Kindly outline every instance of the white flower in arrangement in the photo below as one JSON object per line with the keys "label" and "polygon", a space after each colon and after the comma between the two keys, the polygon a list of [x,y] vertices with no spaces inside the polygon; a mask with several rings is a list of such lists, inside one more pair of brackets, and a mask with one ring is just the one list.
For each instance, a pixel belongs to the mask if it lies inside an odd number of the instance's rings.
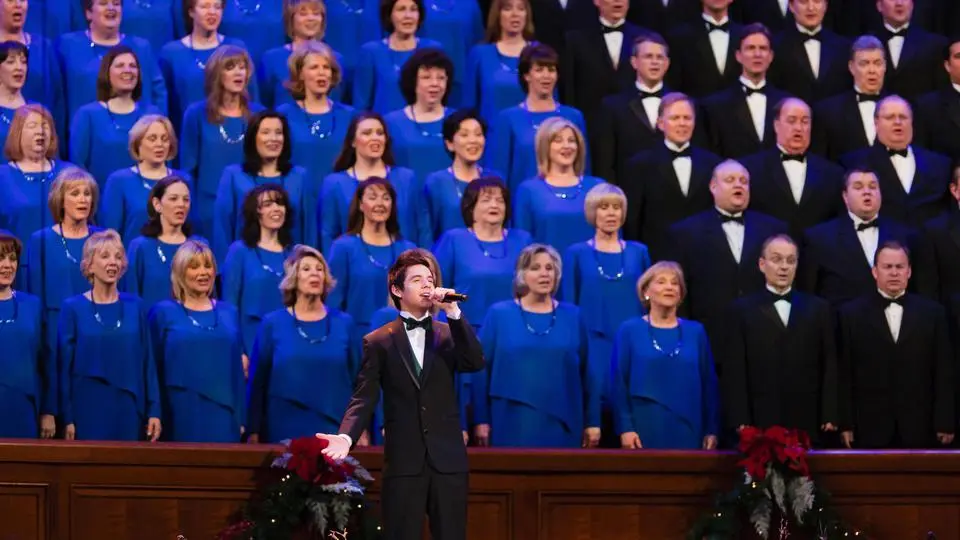
{"label": "white flower in arrangement", "polygon": [[759,536],[764,539],[768,539],[771,525],[772,504],[769,499],[764,499],[757,504],[750,516],[750,521]]}
{"label": "white flower in arrangement", "polygon": [[347,480],[349,481],[338,483],[319,486],[321,490],[332,493],[336,493],[360,495],[364,494],[364,489],[359,483],[354,480]]}

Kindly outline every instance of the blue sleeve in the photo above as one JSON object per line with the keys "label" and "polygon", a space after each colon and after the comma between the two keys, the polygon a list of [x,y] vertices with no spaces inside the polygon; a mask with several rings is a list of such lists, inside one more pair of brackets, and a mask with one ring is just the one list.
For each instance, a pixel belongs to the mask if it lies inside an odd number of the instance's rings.
{"label": "blue sleeve", "polygon": [[58,399],[58,379],[59,375],[56,357],[45,344],[45,336],[43,324],[43,309],[42,304],[38,302],[38,308],[37,315],[33,323],[41,338],[39,365],[41,380],[41,392],[40,415],[55,415],[59,414]]}
{"label": "blue sleeve", "polygon": [[43,282],[42,254],[43,242],[42,238],[43,232],[43,228],[30,236],[27,247],[27,275],[26,286],[27,292],[36,296],[40,299],[42,313],[46,308],[44,280]]}
{"label": "blue sleeve", "polygon": [[365,45],[360,49],[356,66],[354,72],[354,76],[352,92],[352,106],[358,110],[362,111],[371,109],[373,104],[374,92],[374,86],[376,81],[375,64],[375,59],[372,48]]}
{"label": "blue sleeve", "polygon": [[512,178],[511,152],[513,144],[510,118],[505,111],[500,111],[493,124],[490,135],[491,143],[488,147],[486,159],[489,168],[503,172],[507,186],[511,193],[515,193],[519,179]]}
{"label": "blue sleeve", "polygon": [[[125,213],[123,191],[123,178],[117,174],[123,171],[123,168],[110,175],[106,182],[99,212],[101,225],[107,229],[112,229],[122,234],[124,232],[123,227],[125,220]],[[133,239],[127,238],[123,238],[128,243]]]}
{"label": "blue sleeve", "polygon": [[[160,304],[156,304],[149,312],[147,318],[148,329],[150,337],[150,343],[153,353],[158,381],[158,386],[163,396],[167,393],[166,384],[166,357],[165,348],[166,342],[167,320],[163,309]],[[161,418],[163,426],[167,424],[169,418],[165,416]]]}
{"label": "blue sleeve", "polygon": [[530,233],[531,237],[536,238],[536,222],[532,209],[533,205],[532,196],[533,190],[520,185],[515,192],[514,209],[512,217],[513,223],[513,227],[521,229]]}
{"label": "blue sleeve", "polygon": [[337,281],[336,285],[327,297],[327,303],[332,307],[342,311],[346,311],[346,298],[349,287],[349,249],[344,243],[337,243],[332,246],[329,259],[330,272]]}
{"label": "blue sleeve", "polygon": [[181,138],[179,146],[179,166],[178,168],[195,179],[199,178],[199,153],[201,149],[202,127],[202,121],[203,109],[189,107],[185,112],[181,127]]}
{"label": "blue sleeve", "polygon": [[641,274],[647,270],[652,264],[650,256],[648,247],[644,244],[640,244],[641,249],[640,262],[640,270]]}
{"label": "blue sleeve", "polygon": [[[242,348],[242,338],[239,330],[232,341],[231,352],[231,357],[234,362],[234,417],[238,425],[242,426],[246,426],[247,417],[246,379],[244,373],[242,358],[243,353]],[[231,314],[236,317],[235,313]]]}
{"label": "blue sleeve", "polygon": [[415,178],[413,182],[414,192],[414,199],[416,218],[417,236],[410,240],[415,240],[416,244],[420,247],[428,249],[433,245],[435,237],[431,226],[428,201],[424,184]]}
{"label": "blue sleeve", "polygon": [[580,345],[578,352],[581,364],[581,375],[584,386],[584,417],[585,423],[584,427],[601,427],[601,398],[603,390],[603,380],[596,374],[601,372],[590,365],[588,332],[582,317],[578,316],[579,323]]}
{"label": "blue sleeve", "polygon": [[244,278],[244,251],[241,245],[233,244],[227,253],[223,267],[222,276],[222,295],[224,301],[231,304],[237,308],[238,312],[242,313],[241,301]]}
{"label": "blue sleeve", "polygon": [[91,144],[91,137],[93,128],[90,116],[85,110],[78,110],[74,117],[70,127],[69,142],[69,160],[76,165],[87,170],[90,168]]}
{"label": "blue sleeve", "polygon": [[[585,141],[589,141],[590,139],[587,132],[587,128],[583,114],[577,109],[574,122],[580,130]],[[584,148],[585,166],[584,175],[591,175],[591,165],[592,157],[590,154],[590,144],[586,144]]]}
{"label": "blue sleeve", "polygon": [[268,64],[268,59],[274,55],[264,54],[260,61],[260,65],[257,70],[258,76],[251,78],[250,86],[253,86],[257,82],[262,89],[260,92],[260,99],[253,99],[251,94],[251,99],[259,102],[268,107],[276,107],[274,92],[275,77],[273,75]]}
{"label": "blue sleeve", "polygon": [[261,434],[264,422],[268,388],[272,369],[274,346],[272,338],[272,325],[267,322],[261,325],[254,343],[253,351],[250,360],[250,368],[252,373],[247,424],[248,434]]}
{"label": "blue sleeve", "polygon": [[47,94],[50,102],[45,104],[53,117],[56,131],[61,145],[59,151],[60,157],[68,157],[67,145],[62,143],[68,135],[67,124],[67,107],[64,89],[64,78],[52,44],[45,49],[48,51],[44,76],[49,76],[51,80],[45,85],[48,90]]}
{"label": "blue sleeve", "polygon": [[562,262],[563,274],[560,285],[560,299],[579,306],[579,293],[581,276],[579,271],[578,264],[577,249],[576,244],[569,247],[564,253]]}
{"label": "blue sleeve", "polygon": [[237,206],[234,196],[232,168],[227,167],[222,174],[218,186],[214,207],[214,222],[212,244],[212,249],[217,259],[222,264],[229,248],[235,239],[237,220],[236,210]]}
{"label": "blue sleeve", "polygon": [[141,50],[139,54],[141,65],[141,73],[148,73],[152,76],[149,82],[151,91],[150,102],[159,110],[160,114],[166,116],[168,112],[168,96],[166,83],[161,70],[151,47],[148,45]]}
{"label": "blue sleeve", "polygon": [[718,383],[711,348],[706,334],[701,327],[697,337],[699,365],[702,388],[701,404],[702,403],[703,424],[705,431],[701,436],[712,435],[718,435],[720,431]]}
{"label": "blue sleeve", "polygon": [[471,400],[473,407],[475,424],[490,424],[491,420],[489,397],[489,383],[493,370],[497,345],[497,337],[496,311],[490,310],[482,326],[479,338],[482,345],[486,365],[483,369],[471,375]]}
{"label": "blue sleeve", "polygon": [[141,336],[144,352],[144,366],[145,395],[147,418],[161,418],[161,406],[157,364],[146,312],[142,305],[140,307],[140,320]]}
{"label": "blue sleeve", "polygon": [[298,168],[302,187],[302,196],[300,214],[300,218],[303,234],[302,243],[312,247],[319,248],[318,230],[316,226],[317,222],[317,182],[311,181],[308,177],[308,173],[303,169]]}
{"label": "blue sleeve", "polygon": [[482,74],[480,70],[480,63],[479,46],[475,46],[470,49],[465,68],[464,81],[462,93],[462,106],[465,108],[479,109],[480,101],[480,85]]}
{"label": "blue sleeve", "polygon": [[433,249],[440,273],[444,281],[445,285],[449,287],[456,283],[456,277],[454,273],[456,252],[456,243],[452,234],[448,231],[441,236],[440,239]]}
{"label": "blue sleeve", "polygon": [[175,36],[184,36],[188,33],[186,27],[186,20],[185,20],[182,2],[172,1],[172,13]]}
{"label": "blue sleeve", "polygon": [[466,36],[469,46],[472,46],[483,41],[485,33],[485,28],[482,14],[479,2],[469,1],[467,3],[470,21],[470,35]]}
{"label": "blue sleeve", "polygon": [[622,325],[616,334],[611,360],[610,373],[613,398],[613,412],[614,428],[617,435],[636,431],[633,421],[629,390],[631,371],[631,339],[626,327]]}
{"label": "blue sleeve", "polygon": [[60,411],[65,425],[74,424],[72,404],[72,374],[74,359],[76,353],[77,323],[74,311],[71,305],[65,304],[61,310],[58,325],[56,352],[56,365],[59,376],[59,391]]}
{"label": "blue sleeve", "polygon": [[130,242],[127,255],[129,267],[123,278],[124,290],[139,297],[143,298],[143,286],[142,279],[144,275],[144,259],[142,255],[141,242]]}
{"label": "blue sleeve", "polygon": [[328,176],[323,179],[317,203],[317,218],[319,222],[321,250],[323,253],[329,256],[332,243],[341,232],[340,227],[342,221],[339,214],[339,208],[337,204],[336,195],[337,187],[333,176]]}

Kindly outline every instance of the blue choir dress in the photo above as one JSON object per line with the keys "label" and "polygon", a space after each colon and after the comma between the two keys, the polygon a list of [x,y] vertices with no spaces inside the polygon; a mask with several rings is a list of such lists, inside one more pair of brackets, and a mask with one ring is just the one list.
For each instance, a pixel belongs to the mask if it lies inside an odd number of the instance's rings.
{"label": "blue choir dress", "polygon": [[84,28],[84,16],[80,4],[69,0],[33,0],[29,5],[29,14],[23,27],[28,33],[48,36],[58,36],[66,33]]}
{"label": "blue choir dress", "polygon": [[[425,203],[427,207],[433,239],[438,239],[447,231],[465,226],[461,210],[461,199],[470,182],[460,180],[455,175],[451,166],[447,168],[433,172],[427,176],[424,182]],[[480,177],[489,176],[501,178],[500,173],[480,167],[479,173]]]}
{"label": "blue choir dress", "polygon": [[[64,91],[63,76],[56,50],[52,42],[44,36],[56,36],[60,34],[46,34],[28,33],[26,37],[28,50],[27,71],[28,75],[22,89],[22,94],[28,103],[33,102],[43,104],[50,112],[54,119],[54,124],[58,134],[65,135],[67,131],[66,100]],[[66,152],[66,145],[62,145],[61,151]],[[4,125],[3,129],[9,129],[9,125]]]}
{"label": "blue choir dress", "polygon": [[269,251],[259,247],[251,248],[239,240],[230,245],[222,271],[222,298],[237,308],[239,313],[243,350],[243,354],[250,356],[258,329],[264,316],[271,312],[282,308],[282,296],[279,289],[284,273],[283,263],[289,253]]}
{"label": "blue choir dress", "polygon": [[468,58],[463,93],[463,106],[476,109],[487,124],[492,126],[500,112],[522,102],[526,97],[519,83],[519,57],[509,57],[500,53],[495,43],[484,43],[473,47]]}
{"label": "blue choir dress", "polygon": [[608,253],[595,250],[590,241],[572,244],[563,255],[563,277],[561,282],[560,297],[565,301],[579,306],[588,332],[590,369],[603,383],[605,398],[609,396],[609,365],[617,330],[624,321],[642,315],[644,311],[636,290],[637,281],[652,263],[646,246],[637,242],[625,241],[621,253]]}
{"label": "blue choir dress", "polygon": [[220,28],[221,32],[227,35],[235,36],[244,42],[253,62],[254,69],[260,65],[261,58],[267,50],[284,45],[287,39],[283,18],[284,9],[282,0],[233,0],[223,3],[223,16]]}
{"label": "blue choir dress", "polygon": [[45,334],[44,343],[46,354],[55,354],[57,341],[57,326],[62,305],[67,299],[81,294],[90,289],[90,283],[83,275],[80,268],[83,246],[89,235],[102,230],[90,225],[87,237],[73,239],[63,237],[51,227],[45,227],[34,232],[28,240],[26,254],[26,268],[21,265],[20,271],[26,273],[27,277],[26,287],[28,292],[38,297],[42,305]]}
{"label": "blue choir dress", "polygon": [[481,329],[480,340],[483,345],[486,368],[472,376],[473,405],[476,423],[491,425],[491,445],[497,447],[519,447],[580,448],[585,427],[600,427],[600,385],[586,368],[588,342],[579,309],[571,304],[559,302],[553,313],[527,313],[513,299],[492,305]]}
{"label": "blue choir dress", "polygon": [[[174,256],[182,244],[174,244],[163,242],[155,238],[140,236],[135,236],[132,240],[128,240],[127,251],[128,269],[123,279],[124,290],[141,298],[148,309],[161,301],[172,299],[171,268]],[[191,239],[206,242],[203,238],[193,237]]]}
{"label": "blue choir dress", "polygon": [[[64,74],[64,80],[66,100],[66,118],[71,121],[79,109],[86,104],[96,101],[96,82],[102,58],[112,46],[97,45],[89,38],[87,29],[60,36],[56,46]],[[163,115],[167,110],[167,92],[165,83],[155,55],[149,42],[143,38],[132,35],[123,35],[119,43],[129,47],[136,53],[140,68],[142,92],[140,103],[144,106],[155,105]]]}
{"label": "blue choir dress", "polygon": [[333,309],[329,310],[324,318],[318,321],[297,321],[286,308],[269,313],[265,318],[257,337],[250,365],[252,377],[248,431],[260,435],[260,442],[274,443],[287,439],[309,436],[319,433],[336,433],[351,397],[354,383],[360,367],[360,341],[351,315]]}
{"label": "blue choir dress", "polygon": [[[422,247],[432,246],[432,240],[427,209],[422,191],[418,189],[418,184],[412,170],[400,167],[390,167],[386,177],[396,191],[397,198],[395,202],[401,235]],[[347,171],[333,173],[324,178],[321,189],[317,212],[320,222],[320,241],[323,252],[328,254],[335,239],[346,232],[348,222],[350,203],[359,184],[358,180]]]}
{"label": "blue choir dress", "polygon": [[188,310],[180,303],[168,300],[156,305],[150,312],[150,326],[160,385],[163,416],[162,420],[164,440],[179,442],[212,443],[238,443],[246,418],[245,387],[237,309],[226,302],[216,302],[213,310],[201,311]]}
{"label": "blue choir dress", "polygon": [[357,336],[364,336],[370,331],[372,314],[383,306],[388,299],[387,276],[388,269],[403,251],[416,247],[411,241],[400,239],[387,246],[376,246],[367,244],[357,235],[343,235],[333,242],[329,256],[330,272],[338,282],[327,298],[327,302],[330,307],[349,313],[353,318],[357,328]]}
{"label": "blue choir dress", "polygon": [[462,227],[445,231],[433,250],[435,254],[445,285],[469,296],[470,300],[460,305],[464,314],[478,331],[481,327],[489,308],[496,303],[513,298],[513,285],[516,261],[523,249],[531,243],[529,232],[519,229],[505,229],[505,240],[497,242],[481,242],[472,231]]}
{"label": "blue choir dress", "polygon": [[[142,176],[136,167],[117,170],[110,174],[106,181],[106,186],[102,194],[100,209],[100,223],[103,227],[116,230],[127,244],[139,235],[141,229],[148,219],[147,208],[150,192],[157,180],[148,179]],[[190,193],[194,193],[194,188],[192,180],[185,172],[170,169],[169,174],[184,179],[188,186]]]}
{"label": "blue choir dress", "polygon": [[590,189],[604,181],[599,178],[585,175],[577,185],[568,187],[553,187],[541,177],[533,177],[522,183],[513,194],[514,198],[513,225],[531,233],[534,242],[552,245],[562,255],[572,244],[585,241],[594,236],[595,232],[594,226],[586,221],[584,210],[586,196]]}
{"label": "blue choir dress", "polygon": [[429,122],[416,122],[407,116],[405,109],[401,108],[386,115],[384,119],[387,125],[387,131],[391,137],[392,149],[398,166],[405,167],[413,170],[419,186],[423,186],[426,177],[431,173],[449,165],[451,160],[445,146],[442,132],[444,119],[452,110],[444,109],[444,118]]}
{"label": "blue choir dress", "polygon": [[159,114],[158,109],[143,102],[138,103],[132,112],[123,114],[110,112],[104,103],[95,101],[81,107],[74,116],[70,129],[70,161],[88,171],[96,180],[101,193],[105,193],[105,188],[108,177],[117,170],[133,166],[135,162],[129,151],[129,131],[140,118],[148,114]]}
{"label": "blue choir dress", "polygon": [[713,360],[706,332],[700,323],[683,319],[676,328],[655,328],[639,316],[622,324],[616,336],[611,370],[614,405],[614,422],[617,433],[637,432],[645,449],[701,449],[704,436],[718,434],[719,422],[717,382]]}
{"label": "blue choir dress", "polygon": [[380,2],[376,0],[341,0],[326,3],[327,18],[332,24],[327,24],[326,32],[322,40],[339,54],[343,75],[343,100],[357,106],[352,101],[352,91],[359,52],[364,44],[382,38],[379,22],[379,10]]}
{"label": "blue choir dress", "polygon": [[416,48],[408,51],[393,51],[388,44],[388,37],[364,43],[360,50],[353,80],[352,105],[359,110],[370,110],[384,115],[407,105],[401,93],[399,86],[400,72],[404,64],[412,55],[414,50],[422,48],[441,48],[440,43],[434,40],[417,38]]}
{"label": "blue choir dress", "polygon": [[[521,182],[538,174],[535,144],[536,132],[544,121],[553,117],[562,117],[574,123],[586,138],[586,128],[583,114],[577,109],[559,104],[553,112],[528,112],[524,101],[520,104],[500,111],[492,125],[488,139],[487,164],[507,175],[504,179],[513,194]],[[586,174],[590,174],[590,155],[585,158]],[[590,150],[584,149],[588,154]]]}
{"label": "blue choir dress", "polygon": [[272,178],[251,176],[244,172],[240,165],[231,165],[224,170],[217,193],[214,212],[214,231],[212,248],[218,260],[222,265],[227,252],[234,241],[240,238],[243,225],[242,211],[243,201],[247,193],[260,184],[274,184],[282,186],[288,194],[290,203],[293,209],[293,223],[292,234],[294,243],[316,247],[318,244],[316,232],[317,183],[308,181],[305,170],[298,166],[292,168],[285,176]]}
{"label": "blue choir dress", "polygon": [[[292,44],[287,44],[265,51],[258,69],[259,85],[261,89],[260,102],[279,111],[279,106],[296,103],[285,85],[290,80],[290,71],[288,65],[288,61],[292,51]],[[338,52],[334,50],[334,56],[341,68],[341,83],[331,91],[328,97],[335,101],[342,101],[344,93],[343,89],[348,86],[349,82],[346,78],[347,74],[343,69],[343,56]]]}
{"label": "blue choir dress", "polygon": [[0,340],[3,344],[3,352],[0,356],[0,412],[0,438],[37,438],[39,433],[39,415],[44,414],[57,414],[57,397],[50,392],[50,376],[57,377],[55,366],[44,353],[41,303],[37,297],[23,292],[15,291],[10,299],[0,301]]}
{"label": "blue choir dress", "polygon": [[332,167],[346,137],[348,127],[355,114],[355,110],[351,107],[331,100],[331,110],[323,114],[308,114],[296,103],[285,103],[276,108],[287,119],[291,141],[292,162],[306,169],[309,183],[319,186],[323,178],[332,172]]}
{"label": "blue choir dress", "polygon": [[164,44],[175,37],[174,18],[174,4],[183,3],[178,0],[123,0],[122,12],[121,31],[145,39],[151,45],[154,55],[158,53]]}
{"label": "blue choir dress", "polygon": [[157,372],[146,310],[139,298],[122,292],[118,301],[108,304],[95,304],[83,294],[64,300],[58,326],[57,359],[59,371],[58,385],[61,413],[65,425],[75,424],[77,440],[128,441],[144,440],[148,418],[161,418],[160,398]]}
{"label": "blue choir dress", "polygon": [[[184,116],[180,138],[179,168],[194,179],[195,189],[192,207],[196,208],[195,218],[193,222],[194,232],[203,237],[212,238],[214,227],[214,209],[217,192],[224,169],[229,165],[243,163],[243,141],[249,120],[242,117],[226,117],[222,124],[214,124],[209,121],[206,114],[206,101],[199,101],[189,106]],[[261,111],[263,107],[256,103],[251,103],[249,107],[251,114]]]}
{"label": "blue choir dress", "polygon": [[[159,64],[166,83],[169,97],[169,116],[178,133],[185,112],[189,105],[204,99],[204,75],[206,63],[218,47],[201,50],[193,49],[178,39],[165,44],[159,52]],[[258,84],[256,77],[252,77],[247,89],[252,101],[259,102]],[[231,37],[224,37],[221,44],[235,46],[246,50],[245,42]]]}

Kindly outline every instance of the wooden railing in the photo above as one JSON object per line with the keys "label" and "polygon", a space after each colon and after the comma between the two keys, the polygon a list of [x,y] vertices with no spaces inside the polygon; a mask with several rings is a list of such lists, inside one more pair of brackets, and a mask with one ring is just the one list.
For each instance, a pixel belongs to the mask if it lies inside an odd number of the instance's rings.
{"label": "wooden railing", "polygon": [[[210,540],[249,496],[254,486],[254,471],[267,464],[278,447],[242,445],[123,444],[10,441],[0,443],[0,540]],[[719,453],[584,451],[512,451],[471,449],[469,540],[615,540],[619,539],[682,540],[691,521],[706,507],[715,491],[728,488],[734,480],[735,456]],[[845,452],[812,455],[811,465],[819,482],[834,493],[834,503],[845,517],[879,540],[923,540],[932,529],[940,540],[960,540],[960,453],[867,453]],[[379,480],[383,457],[376,449],[356,454]],[[377,483],[370,492],[376,499]]]}

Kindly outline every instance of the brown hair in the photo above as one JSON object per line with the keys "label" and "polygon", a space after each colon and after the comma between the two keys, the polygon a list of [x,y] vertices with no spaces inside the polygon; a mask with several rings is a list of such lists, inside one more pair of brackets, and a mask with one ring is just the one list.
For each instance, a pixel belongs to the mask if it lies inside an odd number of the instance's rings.
{"label": "brown hair", "polygon": [[215,50],[206,64],[204,75],[204,92],[206,96],[206,115],[209,122],[218,125],[223,123],[224,119],[220,111],[220,107],[223,101],[224,90],[222,80],[222,70],[229,69],[238,60],[244,62],[247,68],[247,84],[240,96],[240,103],[244,118],[248,118],[250,114],[249,105],[250,100],[247,87],[254,74],[254,69],[252,61],[247,51],[242,48],[233,45],[225,44]]}
{"label": "brown hair", "polygon": [[[502,29],[500,22],[500,15],[506,4],[513,0],[493,0],[490,7],[486,23],[486,27],[485,40],[489,43],[495,43],[499,41],[501,37]],[[535,30],[533,20],[533,9],[529,0],[520,0],[526,5],[527,15],[524,27],[521,34],[525,41],[532,41],[535,36]]]}
{"label": "brown hair", "polygon": [[[171,280],[172,296],[182,303],[186,296],[186,272],[194,261],[200,258],[203,263],[208,262],[212,265],[213,275],[217,276],[217,265],[211,249],[206,243],[197,240],[187,239],[176,251],[171,264]],[[215,287],[211,287],[208,296],[212,298],[215,292]]]}
{"label": "brown hair", "polygon": [[101,60],[96,82],[96,95],[97,101],[106,102],[114,96],[114,90],[110,80],[110,71],[115,60],[120,56],[126,54],[132,55],[137,65],[137,83],[133,90],[132,97],[133,101],[139,101],[141,97],[143,84],[142,75],[142,68],[140,60],[133,49],[125,45],[120,44],[110,48]]}
{"label": "brown hair", "polygon": [[391,196],[391,205],[390,214],[386,223],[386,229],[391,238],[395,239],[400,237],[400,229],[397,215],[398,211],[397,207],[398,201],[395,189],[389,181],[380,177],[370,177],[365,180],[360,182],[351,201],[348,214],[347,234],[359,235],[362,230],[364,221],[364,217],[360,207],[363,197],[367,189],[378,186],[384,189]]}
{"label": "brown hair", "polygon": [[48,192],[48,207],[55,223],[60,223],[64,217],[64,201],[67,189],[74,183],[81,183],[87,185],[91,191],[92,198],[88,221],[91,221],[96,214],[99,200],[99,188],[95,179],[86,171],[78,167],[69,167],[59,172]]}
{"label": "brown hair", "polygon": [[308,4],[317,4],[320,9],[322,20],[320,31],[316,39],[321,39],[324,37],[327,27],[328,14],[324,0],[285,0],[283,7],[283,13],[282,17],[286,34],[290,39],[294,38],[293,34],[294,28],[294,18],[296,13],[301,6]]}
{"label": "brown hair", "polygon": [[301,78],[307,58],[311,55],[319,56],[327,62],[332,72],[329,91],[331,91],[339,85],[342,80],[342,69],[332,49],[322,42],[310,41],[295,47],[287,62],[289,73],[289,79],[284,82],[284,86],[290,93],[294,100],[305,100],[305,86]]}
{"label": "brown hair", "polygon": [[147,132],[152,125],[156,123],[163,125],[167,132],[170,146],[166,160],[172,160],[176,157],[178,150],[178,139],[172,124],[168,118],[159,114],[148,114],[140,118],[131,128],[129,132],[129,138],[128,149],[131,156],[136,163],[142,160],[139,154],[140,147]]}
{"label": "brown hair", "polygon": [[430,269],[435,281],[435,286],[438,286],[436,282],[439,276],[433,269],[437,267],[435,260],[431,261],[432,257],[428,257],[422,249],[408,249],[401,253],[394,262],[388,272],[388,290],[391,297],[396,308],[400,310],[400,297],[393,294],[392,288],[395,287],[400,290],[404,289],[407,269],[413,266],[422,265]]}
{"label": "brown hair", "polygon": [[0,259],[13,252],[16,260],[20,260],[23,248],[22,243],[17,237],[4,230],[0,230]]}
{"label": "brown hair", "polygon": [[24,158],[21,142],[22,133],[25,128],[27,119],[31,113],[39,114],[48,127],[48,141],[45,155],[46,159],[55,159],[58,154],[59,141],[54,121],[50,112],[42,105],[34,103],[29,103],[18,108],[11,123],[4,148],[4,155],[11,161],[18,161]]}

